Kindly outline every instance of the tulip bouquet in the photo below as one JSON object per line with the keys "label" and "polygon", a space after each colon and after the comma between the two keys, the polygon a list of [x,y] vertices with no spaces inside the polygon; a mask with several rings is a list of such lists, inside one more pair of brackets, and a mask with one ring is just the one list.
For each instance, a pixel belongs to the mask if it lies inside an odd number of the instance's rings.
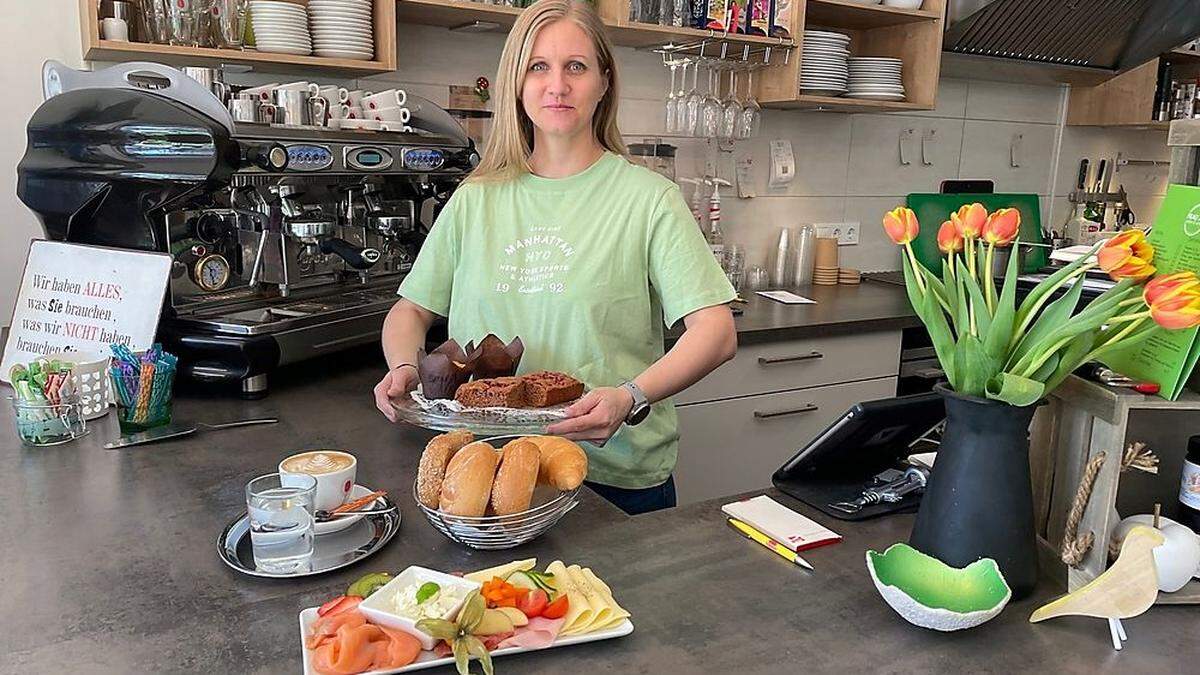
{"label": "tulip bouquet", "polygon": [[[1078,366],[1145,339],[1158,330],[1200,326],[1200,281],[1192,271],[1155,276],[1154,250],[1141,230],[1127,230],[1093,248],[1090,255],[1081,257],[1043,280],[1017,305],[1016,300],[1017,254],[1010,253],[1002,287],[998,290],[991,270],[996,249],[1015,245],[1021,219],[1018,210],[1003,208],[989,214],[981,203],[962,205],[938,230],[937,241],[944,258],[939,275],[919,263],[910,245],[920,229],[914,212],[907,208],[897,208],[883,216],[883,226],[890,239],[904,247],[903,264],[909,300],[926,327],[950,386],[960,394],[993,399],[1017,406],[1030,405],[1054,389]],[[1098,266],[1119,283],[1076,313],[1086,272]],[[1070,286],[1064,295],[1052,300],[1055,291]]]}

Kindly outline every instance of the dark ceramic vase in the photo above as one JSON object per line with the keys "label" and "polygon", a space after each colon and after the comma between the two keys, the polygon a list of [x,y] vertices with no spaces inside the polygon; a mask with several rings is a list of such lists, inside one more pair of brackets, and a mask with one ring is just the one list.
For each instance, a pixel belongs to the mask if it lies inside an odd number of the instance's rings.
{"label": "dark ceramic vase", "polygon": [[1029,429],[1036,406],[1016,407],[996,401],[957,394],[944,384],[935,387],[945,400],[947,419],[945,431],[909,542],[913,547],[954,567],[963,567],[982,558],[993,558],[998,565],[1012,591],[1014,600],[1029,595],[1037,582],[1037,562],[1029,457]]}

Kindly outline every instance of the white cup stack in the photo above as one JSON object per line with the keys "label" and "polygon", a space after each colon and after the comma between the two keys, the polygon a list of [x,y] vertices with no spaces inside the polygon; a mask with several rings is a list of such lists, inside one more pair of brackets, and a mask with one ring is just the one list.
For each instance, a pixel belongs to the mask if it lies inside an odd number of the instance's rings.
{"label": "white cup stack", "polygon": [[897,58],[883,57],[849,57],[849,84],[847,97],[883,101],[905,101],[905,92],[902,82],[902,60]]}
{"label": "white cup stack", "polygon": [[847,60],[849,56],[850,36],[830,31],[804,30],[802,60],[800,72],[800,88],[804,94],[824,96],[841,96],[847,91],[848,79]]}
{"label": "white cup stack", "polygon": [[309,0],[308,7],[311,29],[316,55],[323,57],[368,60],[374,57],[372,0]]}

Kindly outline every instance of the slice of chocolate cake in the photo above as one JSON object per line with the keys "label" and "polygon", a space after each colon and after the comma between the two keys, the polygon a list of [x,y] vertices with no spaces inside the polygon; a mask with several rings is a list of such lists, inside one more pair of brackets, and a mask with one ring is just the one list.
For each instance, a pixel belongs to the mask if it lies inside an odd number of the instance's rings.
{"label": "slice of chocolate cake", "polygon": [[539,408],[558,405],[578,398],[582,395],[584,387],[583,383],[561,372],[547,371],[539,371],[522,376],[526,387],[526,398],[529,406]]}
{"label": "slice of chocolate cake", "polygon": [[522,378],[516,377],[499,377],[495,378],[477,380],[460,385],[455,394],[455,400],[468,408],[492,408],[497,407],[520,408],[528,407],[526,385]]}

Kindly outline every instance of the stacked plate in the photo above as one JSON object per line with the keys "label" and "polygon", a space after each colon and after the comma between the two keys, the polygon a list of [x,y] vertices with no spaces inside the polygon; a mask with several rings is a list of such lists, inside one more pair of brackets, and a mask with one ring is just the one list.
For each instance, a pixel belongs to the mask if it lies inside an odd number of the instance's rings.
{"label": "stacked plate", "polygon": [[847,92],[849,46],[851,38],[847,35],[834,32],[814,30],[804,30],[802,61],[800,73],[800,89],[807,94],[827,96],[839,96]]}
{"label": "stacked plate", "polygon": [[262,52],[279,53],[297,55],[311,55],[313,46],[309,31],[307,11],[303,6],[291,3],[266,0],[251,0],[250,5],[250,14],[257,50]]}
{"label": "stacked plate", "polygon": [[374,58],[372,0],[309,0],[308,8],[316,55],[324,57],[368,60]]}
{"label": "stacked plate", "polygon": [[902,59],[885,57],[850,57],[849,62],[849,86],[848,97],[874,100],[897,101],[905,100],[904,88],[902,84]]}

